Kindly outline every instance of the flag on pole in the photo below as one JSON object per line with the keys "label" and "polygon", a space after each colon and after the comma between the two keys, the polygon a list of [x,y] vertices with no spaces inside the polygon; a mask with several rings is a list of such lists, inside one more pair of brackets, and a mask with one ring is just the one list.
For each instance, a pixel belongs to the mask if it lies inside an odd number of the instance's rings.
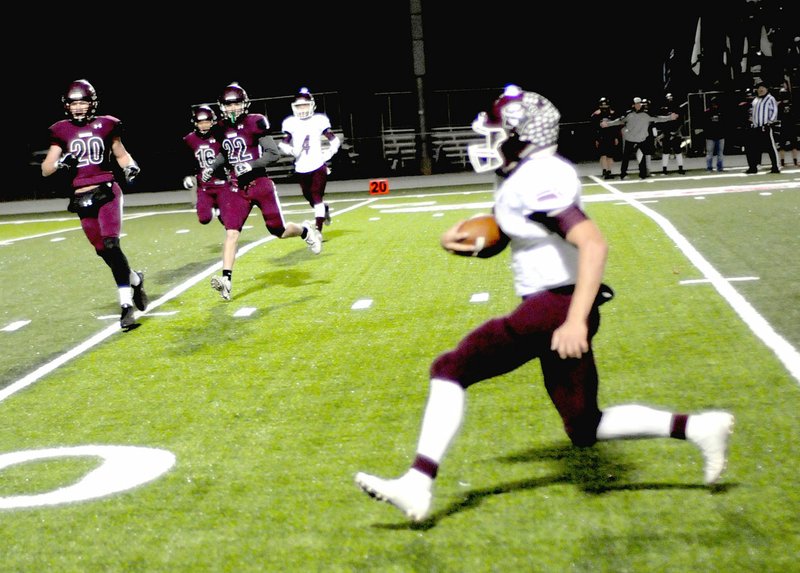
{"label": "flag on pole", "polygon": [[769,39],[766,27],[762,26],[761,31],[760,50],[763,56],[772,57],[772,43]]}
{"label": "flag on pole", "polygon": [[702,52],[701,45],[701,18],[698,18],[693,49],[691,55],[691,68],[694,73],[699,76],[700,72]]}
{"label": "flag on pole", "polygon": [[723,63],[725,67],[729,72],[731,81],[735,79],[735,74],[732,55],[731,46],[731,42],[730,37],[726,33],[725,48],[723,54]]}
{"label": "flag on pole", "polygon": [[741,71],[744,75],[748,70],[748,54],[749,50],[748,45],[748,39],[746,35],[744,38],[743,50],[742,54],[741,67]]}
{"label": "flag on pole", "polygon": [[670,91],[671,77],[671,69],[675,54],[675,49],[671,48],[663,64],[662,73],[663,86],[665,92]]}

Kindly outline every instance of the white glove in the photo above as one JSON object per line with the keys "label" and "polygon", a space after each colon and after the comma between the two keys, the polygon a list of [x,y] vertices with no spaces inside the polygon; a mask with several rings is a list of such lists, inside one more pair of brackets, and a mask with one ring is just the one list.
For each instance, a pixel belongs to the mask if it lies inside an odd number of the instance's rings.
{"label": "white glove", "polygon": [[213,170],[210,168],[206,168],[202,170],[201,175],[201,179],[203,182],[207,182],[212,178]]}
{"label": "white glove", "polygon": [[296,154],[292,146],[284,142],[280,142],[278,145],[279,149],[285,154],[297,158],[300,153]]}
{"label": "white glove", "polygon": [[234,171],[237,176],[240,176],[252,170],[252,166],[246,162],[241,162],[234,165]]}
{"label": "white glove", "polygon": [[192,189],[195,185],[195,180],[194,178],[190,176],[186,176],[183,180],[183,184],[184,188],[188,190]]}

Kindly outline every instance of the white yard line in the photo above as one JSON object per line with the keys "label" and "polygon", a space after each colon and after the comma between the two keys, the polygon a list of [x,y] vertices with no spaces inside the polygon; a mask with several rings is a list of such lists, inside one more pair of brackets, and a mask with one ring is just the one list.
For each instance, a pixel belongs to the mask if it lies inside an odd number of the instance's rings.
{"label": "white yard line", "polygon": [[623,193],[599,178],[591,176],[592,180],[607,190],[617,199],[625,202],[650,218],[659,225],[666,234],[734,310],[757,337],[772,350],[799,384],[800,382],[800,353],[785,339],[778,334],[774,329],[752,306],[691,244],[674,226],[669,220],[644,205],[630,194]]}
{"label": "white yard line", "polygon": [[[120,331],[119,324],[116,323],[105,328],[82,343],[38,368],[29,374],[0,390],[0,402],[33,384],[62,365],[79,356]],[[162,305],[178,296],[220,269],[223,263],[218,262],[186,280],[173,288],[156,300],[150,302],[147,310],[143,313],[137,313],[137,317],[147,315]],[[236,257],[237,259],[251,250],[276,238],[271,235],[243,246],[238,251]],[[377,200],[377,198],[372,198],[346,208],[338,209],[330,214],[334,217],[367,205]]]}

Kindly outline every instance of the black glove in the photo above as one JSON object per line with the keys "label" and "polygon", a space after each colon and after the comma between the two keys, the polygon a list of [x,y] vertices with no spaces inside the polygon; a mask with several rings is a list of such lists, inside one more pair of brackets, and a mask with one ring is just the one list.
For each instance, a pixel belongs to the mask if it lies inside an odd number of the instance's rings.
{"label": "black glove", "polygon": [[73,169],[77,167],[78,161],[77,157],[71,153],[66,153],[61,157],[57,160],[55,165],[57,170],[64,169]]}
{"label": "black glove", "polygon": [[131,183],[140,173],[140,169],[138,165],[133,161],[123,169],[125,178],[127,183]]}

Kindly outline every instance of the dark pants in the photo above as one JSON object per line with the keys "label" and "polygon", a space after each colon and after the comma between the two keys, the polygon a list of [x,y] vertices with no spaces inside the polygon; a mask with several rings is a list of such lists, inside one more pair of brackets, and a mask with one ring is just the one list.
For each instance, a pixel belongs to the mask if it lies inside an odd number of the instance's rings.
{"label": "dark pants", "polygon": [[768,126],[762,127],[751,127],[749,130],[746,151],[747,159],[750,172],[756,170],[761,161],[763,152],[766,151],[770,159],[773,170],[778,170],[778,157],[772,129]]}
{"label": "dark pants", "polygon": [[637,151],[641,151],[642,155],[641,159],[639,162],[639,176],[643,178],[647,176],[647,156],[643,147],[644,142],[634,142],[625,140],[623,143],[623,151],[620,172],[623,176],[627,174],[629,161],[630,161],[631,157],[635,157]]}

